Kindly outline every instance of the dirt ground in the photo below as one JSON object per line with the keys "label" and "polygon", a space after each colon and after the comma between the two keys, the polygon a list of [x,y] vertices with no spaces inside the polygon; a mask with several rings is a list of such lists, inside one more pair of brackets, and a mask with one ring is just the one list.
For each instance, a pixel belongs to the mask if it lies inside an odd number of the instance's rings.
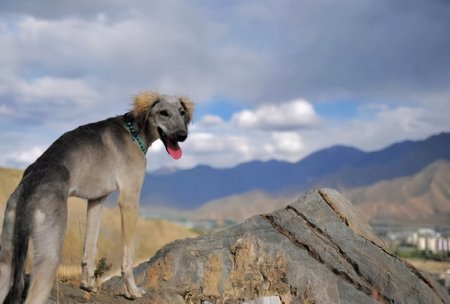
{"label": "dirt ground", "polygon": [[450,270],[450,262],[442,262],[429,260],[415,259],[408,259],[406,260],[412,264],[412,265],[421,270],[429,273],[439,275],[443,274],[447,272],[447,270]]}

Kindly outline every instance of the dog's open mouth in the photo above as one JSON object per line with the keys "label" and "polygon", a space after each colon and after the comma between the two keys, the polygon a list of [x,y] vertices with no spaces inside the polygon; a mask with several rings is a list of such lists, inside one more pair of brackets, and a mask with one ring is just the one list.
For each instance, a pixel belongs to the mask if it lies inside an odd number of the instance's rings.
{"label": "dog's open mouth", "polygon": [[163,130],[159,127],[157,127],[160,138],[164,144],[165,147],[168,154],[174,158],[176,160],[180,159],[182,156],[182,150],[178,144],[178,141],[175,140],[166,135]]}

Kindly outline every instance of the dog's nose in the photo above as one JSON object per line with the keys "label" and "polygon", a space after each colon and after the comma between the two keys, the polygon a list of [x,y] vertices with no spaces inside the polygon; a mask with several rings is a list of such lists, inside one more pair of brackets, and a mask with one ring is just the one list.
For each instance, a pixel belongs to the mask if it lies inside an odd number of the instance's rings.
{"label": "dog's nose", "polygon": [[183,130],[180,130],[176,132],[175,137],[176,135],[176,140],[180,142],[184,142],[182,141],[186,140],[187,136],[187,132]]}

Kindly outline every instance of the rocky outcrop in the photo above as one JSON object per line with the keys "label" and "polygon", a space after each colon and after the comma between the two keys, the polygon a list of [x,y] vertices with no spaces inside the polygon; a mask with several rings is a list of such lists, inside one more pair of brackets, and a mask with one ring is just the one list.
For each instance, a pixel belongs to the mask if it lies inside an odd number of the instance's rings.
{"label": "rocky outcrop", "polygon": [[[429,303],[450,303],[449,298],[436,282],[407,263],[388,252],[383,243],[374,233],[362,216],[356,212],[350,202],[333,189],[309,191],[287,207],[274,212],[253,217],[241,224],[219,232],[191,239],[176,241],[164,247],[152,258],[135,269],[136,283],[147,290],[147,296],[136,302],[149,303]],[[105,282],[101,294],[116,294],[122,287],[121,279],[117,277]]]}

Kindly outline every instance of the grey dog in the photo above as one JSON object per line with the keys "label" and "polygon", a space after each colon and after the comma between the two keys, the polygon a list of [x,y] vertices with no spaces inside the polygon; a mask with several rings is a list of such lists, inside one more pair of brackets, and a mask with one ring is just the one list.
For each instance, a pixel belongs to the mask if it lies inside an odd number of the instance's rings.
{"label": "grey dog", "polygon": [[114,191],[119,191],[118,204],[120,208],[123,249],[122,274],[126,289],[126,296],[132,299],[143,296],[144,290],[137,288],[133,274],[135,225],[137,220],[140,194],[145,174],[147,148],[158,138],[162,140],[168,153],[175,159],[181,158],[182,151],[178,144],[187,138],[188,131],[187,127],[191,120],[193,112],[193,104],[188,98],[163,95],[153,92],[145,92],[136,96],[133,109],[124,115],[85,125],[64,134],[58,139],[32,164],[25,171],[21,181],[8,200],[4,218],[0,251],[0,302],[13,303],[21,303],[24,291],[24,266],[30,238],[33,246],[31,280],[25,303],[45,303],[49,296],[58,269],[65,230],[67,223],[67,200],[70,195],[88,200],[87,215],[87,224],[83,256],[81,288],[90,291],[96,291],[94,272],[102,204],[107,196]]}

